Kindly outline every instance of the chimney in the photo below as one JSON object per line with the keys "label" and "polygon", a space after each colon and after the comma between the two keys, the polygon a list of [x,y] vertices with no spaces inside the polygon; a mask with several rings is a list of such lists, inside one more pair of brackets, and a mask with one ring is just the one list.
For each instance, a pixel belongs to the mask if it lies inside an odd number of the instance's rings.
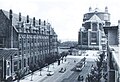
{"label": "chimney", "polygon": [[19,13],[19,22],[21,22],[21,13]]}
{"label": "chimney", "polygon": [[108,7],[106,5],[105,10],[105,12],[108,13]]}
{"label": "chimney", "polygon": [[9,18],[12,26],[12,16],[13,18],[12,14],[12,10],[10,8],[9,14]]}
{"label": "chimney", "polygon": [[39,25],[41,25],[41,19],[39,19]]}
{"label": "chimney", "polygon": [[44,19],[44,27],[46,25],[46,21]]}
{"label": "chimney", "polygon": [[35,28],[35,17],[33,17],[33,25]]}
{"label": "chimney", "polygon": [[89,6],[89,12],[93,11],[92,10],[91,6],[90,8]]}
{"label": "chimney", "polygon": [[29,23],[29,15],[27,15],[27,23]]}
{"label": "chimney", "polygon": [[98,12],[98,8],[95,8],[95,12]]}
{"label": "chimney", "polygon": [[11,33],[10,38],[11,38],[10,43],[11,48],[13,48],[13,33],[12,20],[12,16],[13,18],[12,14],[12,10],[10,9],[9,13],[10,25],[10,35]]}

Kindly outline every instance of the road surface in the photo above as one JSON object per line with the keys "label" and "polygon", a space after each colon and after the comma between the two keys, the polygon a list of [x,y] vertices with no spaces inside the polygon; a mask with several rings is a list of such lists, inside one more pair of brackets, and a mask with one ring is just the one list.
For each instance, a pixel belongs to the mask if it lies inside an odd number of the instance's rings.
{"label": "road surface", "polygon": [[[55,71],[53,75],[51,76],[47,76],[43,79],[38,82],[78,82],[77,79],[79,74],[84,76],[85,78],[86,76],[90,71],[91,69],[91,65],[94,64],[93,58],[91,62],[91,59],[90,61],[88,57],[87,62],[85,66],[81,72],[76,72],[74,69],[74,68],[78,61],[79,62],[81,59],[82,58],[84,57],[76,58],[78,57],[68,57],[67,60],[68,63],[67,63],[62,67],[67,69],[66,70],[64,73],[59,73],[59,70],[61,69],[55,70]],[[76,63],[74,61],[75,59]]]}

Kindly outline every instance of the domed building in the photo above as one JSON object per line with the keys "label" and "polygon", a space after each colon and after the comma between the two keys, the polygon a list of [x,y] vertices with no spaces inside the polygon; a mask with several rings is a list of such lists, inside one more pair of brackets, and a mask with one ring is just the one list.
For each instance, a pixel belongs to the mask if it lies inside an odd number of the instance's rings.
{"label": "domed building", "polygon": [[103,27],[110,26],[111,22],[110,24],[110,14],[108,13],[108,9],[109,8],[105,7],[105,11],[103,12],[102,12],[97,8],[96,7],[93,11],[91,7],[90,6],[89,11],[89,12],[84,14],[82,26],[82,28],[80,28],[80,30],[78,34],[78,45],[79,49],[96,49],[100,50],[102,49],[102,45],[106,44],[105,43],[105,36],[104,32]]}

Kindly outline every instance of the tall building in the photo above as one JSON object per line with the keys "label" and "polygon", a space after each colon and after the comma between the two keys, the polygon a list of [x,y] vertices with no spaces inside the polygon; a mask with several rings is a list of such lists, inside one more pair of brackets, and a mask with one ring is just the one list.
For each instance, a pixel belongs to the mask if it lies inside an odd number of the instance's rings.
{"label": "tall building", "polygon": [[108,26],[110,26],[110,14],[108,13],[108,9],[109,8],[105,7],[105,11],[103,12],[102,12],[97,8],[96,7],[93,11],[91,7],[90,6],[89,11],[88,13],[84,14],[82,26],[79,31],[78,36],[78,45],[79,49],[97,49],[101,50],[102,49],[102,45],[106,44],[105,43],[105,39],[104,41],[105,35],[103,29],[103,27]]}
{"label": "tall building", "polygon": [[58,52],[57,45],[57,35],[51,25],[51,24],[45,21],[41,21],[41,19],[37,20],[36,20],[34,16],[33,19],[29,18],[29,15],[28,15],[25,17],[20,14],[22,13],[16,14],[14,14],[11,9],[9,12],[2,10],[0,10],[0,62],[0,81],[1,79],[3,80],[7,79],[12,76],[15,76],[15,72],[18,70],[21,70],[21,74],[24,74],[22,75],[29,73],[29,68],[31,64],[37,65],[38,61],[42,61],[43,64],[45,64],[45,61],[46,57],[50,57],[50,56],[54,57],[56,56]]}

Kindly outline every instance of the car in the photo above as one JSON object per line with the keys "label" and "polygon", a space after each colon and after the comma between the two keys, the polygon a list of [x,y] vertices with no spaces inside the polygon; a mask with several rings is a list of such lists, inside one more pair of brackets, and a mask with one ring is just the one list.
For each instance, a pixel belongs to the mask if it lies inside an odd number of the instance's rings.
{"label": "car", "polygon": [[51,76],[55,73],[53,71],[49,71],[51,72],[48,72],[47,76]]}
{"label": "car", "polygon": [[59,72],[62,73],[64,73],[66,70],[66,68],[61,68]]}
{"label": "car", "polygon": [[78,81],[83,81],[84,79],[84,77],[80,75],[78,77]]}
{"label": "car", "polygon": [[75,69],[77,71],[82,71],[82,70],[84,66],[84,65],[81,61],[81,63],[76,64]]}

